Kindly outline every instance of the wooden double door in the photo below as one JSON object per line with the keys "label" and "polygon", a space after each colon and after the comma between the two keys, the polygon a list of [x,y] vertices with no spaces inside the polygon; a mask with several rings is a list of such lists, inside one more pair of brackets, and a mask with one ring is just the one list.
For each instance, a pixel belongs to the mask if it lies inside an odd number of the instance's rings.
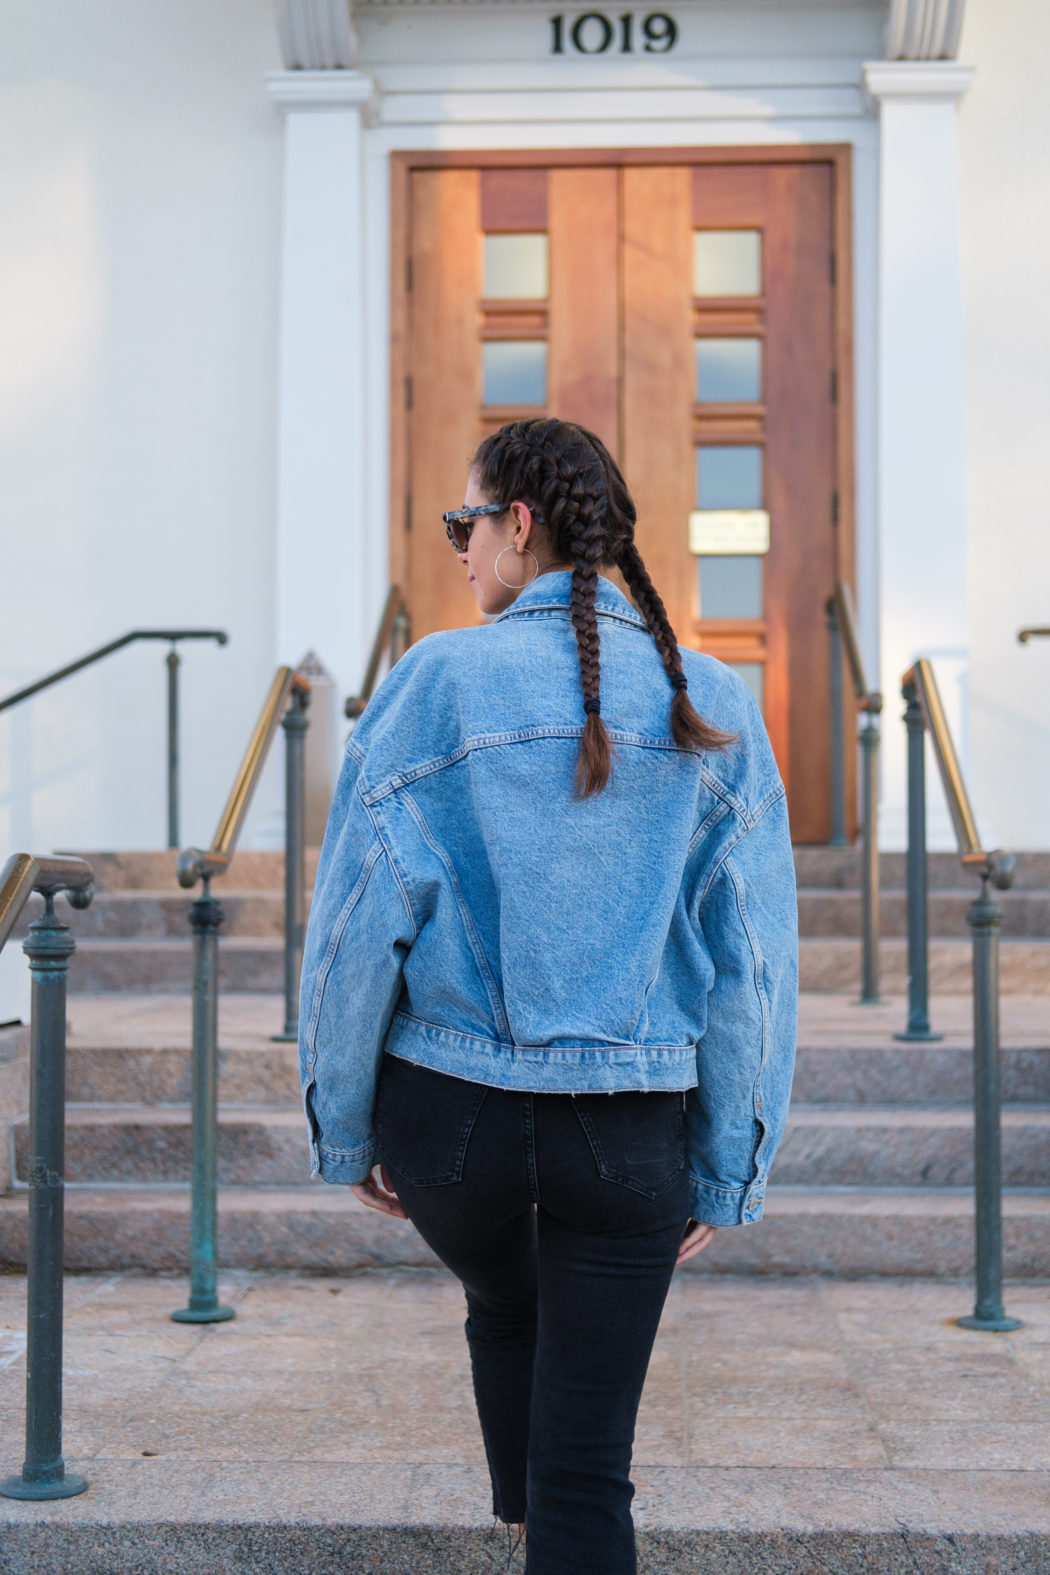
{"label": "wooden double door", "polygon": [[596,430],[619,460],[638,507],[637,541],[682,644],[709,652],[739,669],[761,704],[787,788],[795,841],[820,842],[829,838],[829,673],[824,605],[837,577],[852,578],[848,260],[848,153],[838,148],[520,155],[400,155],[395,159],[392,579],[406,591],[414,637],[481,617],[439,521],[442,510],[461,504],[469,456],[483,434],[516,417],[553,413]]}

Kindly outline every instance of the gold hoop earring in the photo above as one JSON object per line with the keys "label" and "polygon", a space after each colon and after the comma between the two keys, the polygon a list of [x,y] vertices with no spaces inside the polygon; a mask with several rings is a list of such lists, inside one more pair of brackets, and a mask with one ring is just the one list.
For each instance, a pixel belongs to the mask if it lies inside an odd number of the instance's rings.
{"label": "gold hoop earring", "polygon": [[521,590],[539,575],[539,564],[536,555],[528,548],[523,549],[533,560],[536,566],[533,574],[520,584],[513,584],[505,580],[499,571],[498,565],[501,558],[508,552],[513,551],[513,547],[505,547],[497,557],[493,566],[497,578],[504,586],[517,590]]}

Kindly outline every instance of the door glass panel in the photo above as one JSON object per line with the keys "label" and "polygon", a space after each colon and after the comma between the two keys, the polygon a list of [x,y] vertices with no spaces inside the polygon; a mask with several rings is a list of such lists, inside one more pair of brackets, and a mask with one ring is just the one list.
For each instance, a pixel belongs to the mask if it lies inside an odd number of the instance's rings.
{"label": "door glass panel", "polygon": [[700,509],[745,509],[760,508],[762,503],[762,449],[753,445],[705,445],[697,448],[697,504]]}
{"label": "door glass panel", "polygon": [[728,664],[745,682],[751,690],[761,711],[764,707],[764,664],[753,662]]}
{"label": "door glass panel", "polygon": [[488,235],[484,236],[484,273],[483,294],[486,299],[543,299],[548,295],[548,238],[546,234],[517,233]]}
{"label": "door glass panel", "polygon": [[543,340],[521,341],[502,340],[485,342],[482,347],[483,359],[483,402],[488,405],[543,405],[546,401],[547,366],[547,344]]}
{"label": "door glass panel", "polygon": [[753,296],[761,293],[761,230],[699,230],[694,232],[694,294],[698,296]]}
{"label": "door glass panel", "polygon": [[698,338],[695,343],[696,397],[699,402],[758,402],[761,397],[761,340],[757,338],[712,338]]}
{"label": "door glass panel", "polygon": [[704,619],[758,619],[762,617],[762,558],[758,556],[705,555],[698,558],[700,617]]}

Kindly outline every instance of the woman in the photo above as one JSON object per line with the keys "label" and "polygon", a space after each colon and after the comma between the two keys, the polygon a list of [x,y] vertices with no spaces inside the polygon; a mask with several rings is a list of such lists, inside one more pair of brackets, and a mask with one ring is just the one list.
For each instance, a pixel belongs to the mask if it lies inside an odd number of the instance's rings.
{"label": "woman", "polygon": [[[483,442],[472,462],[464,506],[445,515],[446,530],[489,624],[426,636],[389,673],[349,743],[322,851],[306,943],[301,1000],[301,1062],[315,1173],[351,1186],[363,1204],[409,1220],[465,1286],[475,1394],[499,1520],[525,1524],[528,1575],[628,1575],[636,1570],[629,1471],[636,1411],[672,1269],[708,1245],[716,1229],[759,1219],[766,1177],[785,1120],[794,1050],[797,951],[794,880],[784,795],[761,719],[746,685],[723,664],[679,647],[634,542],[635,510],[620,472],[599,438],[565,421],[539,419],[509,424]],[[601,570],[620,569],[635,606]]]}

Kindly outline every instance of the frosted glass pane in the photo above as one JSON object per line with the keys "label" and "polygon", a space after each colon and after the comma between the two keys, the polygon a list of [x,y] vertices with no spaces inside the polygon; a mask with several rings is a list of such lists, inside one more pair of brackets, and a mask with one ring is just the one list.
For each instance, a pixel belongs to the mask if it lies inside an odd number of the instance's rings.
{"label": "frosted glass pane", "polygon": [[751,445],[711,445],[697,448],[697,506],[702,509],[749,509],[762,507],[762,449]]}
{"label": "frosted glass pane", "polygon": [[522,234],[486,235],[484,239],[484,275],[483,294],[486,299],[542,299],[548,295],[548,238],[546,234]]}
{"label": "frosted glass pane", "polygon": [[702,402],[758,402],[761,397],[761,340],[754,338],[702,338],[695,341],[696,379],[696,399]]}
{"label": "frosted glass pane", "polygon": [[702,230],[694,232],[694,294],[698,296],[748,296],[761,294],[761,232],[746,230]]}
{"label": "frosted glass pane", "polygon": [[762,558],[756,555],[742,556],[700,556],[698,563],[700,598],[700,616],[704,619],[757,619],[762,617]]}
{"label": "frosted glass pane", "polygon": [[543,405],[546,401],[547,362],[547,344],[543,341],[491,341],[483,344],[483,402],[488,405]]}
{"label": "frosted glass pane", "polygon": [[751,690],[761,711],[764,707],[764,664],[758,663],[734,663],[729,665],[742,678]]}

